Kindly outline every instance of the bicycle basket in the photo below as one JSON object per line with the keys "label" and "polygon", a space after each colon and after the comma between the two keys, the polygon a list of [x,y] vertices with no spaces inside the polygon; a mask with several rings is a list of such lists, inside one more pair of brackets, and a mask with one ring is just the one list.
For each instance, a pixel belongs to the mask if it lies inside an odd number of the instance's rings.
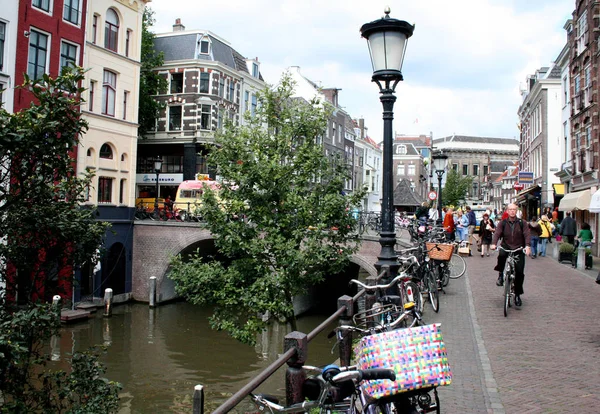
{"label": "bicycle basket", "polygon": [[376,399],[418,389],[450,384],[452,380],[452,374],[448,363],[446,349],[441,332],[441,325],[438,323],[377,334],[363,337],[355,349],[358,360],[358,369],[385,368],[394,369],[396,376],[396,381],[385,380],[369,381],[361,385],[364,392],[372,398]]}
{"label": "bicycle basket", "polygon": [[439,260],[449,261],[450,260],[454,250],[454,244],[444,244],[438,243],[426,242],[426,248],[428,252],[430,259]]}

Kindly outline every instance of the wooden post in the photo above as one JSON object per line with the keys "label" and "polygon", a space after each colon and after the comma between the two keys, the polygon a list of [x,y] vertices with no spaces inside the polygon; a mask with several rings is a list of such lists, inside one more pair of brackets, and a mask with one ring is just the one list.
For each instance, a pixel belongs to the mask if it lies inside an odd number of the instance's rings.
{"label": "wooden post", "polygon": [[203,386],[201,385],[197,385],[194,387],[193,400],[193,414],[203,414],[204,410],[204,395]]}
{"label": "wooden post", "polygon": [[286,370],[286,401],[288,406],[297,403],[304,401],[304,397],[302,387],[306,378],[306,373],[302,367],[306,361],[308,349],[308,338],[306,334],[295,331],[285,336],[284,341],[284,353],[291,348],[296,348],[296,355],[287,361],[288,367]]}
{"label": "wooden post", "polygon": [[104,303],[104,317],[111,317],[112,315],[112,307],[113,291],[111,288],[107,288],[106,290],[105,288]]}
{"label": "wooden post", "polygon": [[[343,332],[341,340],[338,336],[338,341],[340,360],[340,365],[345,366],[350,365],[352,354],[352,340],[353,336],[351,331]],[[345,295],[338,298],[338,309],[345,306],[346,310],[339,318],[339,325],[350,325],[354,310],[353,307],[354,305],[352,297]]]}
{"label": "wooden post", "polygon": [[150,277],[149,300],[149,306],[151,307],[155,307],[156,305],[156,293],[157,279],[155,276],[151,276],[153,277]]}

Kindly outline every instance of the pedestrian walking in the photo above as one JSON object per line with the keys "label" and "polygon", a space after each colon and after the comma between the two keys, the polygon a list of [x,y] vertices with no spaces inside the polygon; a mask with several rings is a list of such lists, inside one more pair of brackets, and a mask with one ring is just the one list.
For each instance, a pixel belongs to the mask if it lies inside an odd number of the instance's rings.
{"label": "pedestrian walking", "polygon": [[[514,282],[515,306],[522,306],[521,296],[523,293],[525,256],[530,254],[530,239],[529,226],[520,219],[516,217],[518,208],[515,204],[509,204],[507,208],[508,219],[502,220],[496,228],[490,248],[495,251],[497,243],[501,240],[501,245],[503,249],[514,250],[523,246],[524,250],[517,254],[517,259],[515,265],[515,278]],[[499,272],[499,277],[496,283],[497,286],[503,286],[503,272],[508,254],[504,250],[500,250],[495,270]]]}
{"label": "pedestrian walking", "polygon": [[539,243],[539,257],[546,257],[546,251],[548,242],[552,235],[552,225],[546,215],[542,215],[541,219],[538,221],[541,231],[539,238],[540,242]]}
{"label": "pedestrian walking", "polygon": [[481,246],[481,256],[482,258],[485,254],[488,258],[490,254],[490,246],[494,232],[496,227],[494,224],[493,220],[491,220],[488,214],[484,214],[480,223],[479,230],[479,234]]}
{"label": "pedestrian walking", "polygon": [[529,223],[528,223],[530,231],[531,239],[531,253],[530,258],[535,259],[537,255],[538,249],[539,238],[542,233],[542,229],[539,223],[538,224],[537,216],[533,215]]}
{"label": "pedestrian walking", "polygon": [[454,241],[455,239],[455,226],[453,214],[453,209],[449,207],[446,209],[446,213],[444,217],[443,223],[443,227],[446,233],[446,238],[450,241]]}
{"label": "pedestrian walking", "polygon": [[571,211],[567,211],[564,219],[560,224],[560,234],[567,239],[569,243],[574,245],[574,240],[577,233],[577,226],[575,220],[571,216]]}
{"label": "pedestrian walking", "polygon": [[469,246],[469,256],[472,256],[472,251],[471,249],[475,242],[474,235],[475,230],[477,223],[475,213],[470,206],[465,206],[466,214],[468,221],[468,225],[467,229]]}

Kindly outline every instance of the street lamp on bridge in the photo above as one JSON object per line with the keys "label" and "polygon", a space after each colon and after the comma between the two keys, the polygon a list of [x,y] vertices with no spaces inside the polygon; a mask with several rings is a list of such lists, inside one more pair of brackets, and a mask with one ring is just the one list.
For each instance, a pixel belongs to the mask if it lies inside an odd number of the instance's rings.
{"label": "street lamp on bridge", "polygon": [[162,167],[162,158],[158,155],[154,160],[154,168],[156,175],[156,190],[154,208],[154,216],[157,220],[159,217],[159,209],[158,205],[159,191],[159,175],[161,171]]}
{"label": "street lamp on bridge", "polygon": [[384,17],[363,25],[360,30],[362,37],[367,39],[373,70],[372,81],[376,83],[380,90],[380,100],[383,106],[384,129],[383,134],[383,165],[381,227],[379,242],[381,246],[381,252],[375,265],[380,271],[383,266],[389,266],[388,280],[396,275],[398,267],[395,250],[396,238],[394,224],[393,185],[393,139],[392,134],[393,108],[396,98],[394,94],[396,86],[403,78],[401,71],[408,38],[413,34],[414,26],[405,21],[389,18],[390,8],[386,7]]}
{"label": "street lamp on bridge", "polygon": [[433,162],[433,166],[437,175],[438,181],[438,217],[437,222],[440,226],[442,223],[442,178],[445,171],[447,167],[448,156],[444,154],[440,150],[432,155]]}

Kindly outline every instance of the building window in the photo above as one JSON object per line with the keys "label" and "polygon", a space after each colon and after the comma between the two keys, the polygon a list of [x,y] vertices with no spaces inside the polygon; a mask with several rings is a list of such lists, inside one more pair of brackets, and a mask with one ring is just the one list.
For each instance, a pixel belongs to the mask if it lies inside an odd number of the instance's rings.
{"label": "building window", "polygon": [[171,75],[171,87],[170,92],[173,94],[178,93],[182,93],[183,91],[183,73],[174,73],[172,74]]}
{"label": "building window", "polygon": [[257,63],[253,63],[252,68],[252,76],[256,78],[259,78],[259,68]]}
{"label": "building window", "polygon": [[130,46],[132,34],[132,30],[128,30],[126,31],[125,48],[125,56],[128,57],[129,57],[130,53]]}
{"label": "building window", "polygon": [[200,122],[200,128],[204,130],[210,130],[211,128],[211,105],[201,105]]}
{"label": "building window", "polygon": [[117,14],[112,8],[107,10],[105,25],[105,38],[104,47],[117,53],[118,49],[118,41],[119,23],[119,19]]}
{"label": "building window", "polygon": [[112,186],[113,178],[105,177],[99,177],[98,182],[98,203],[111,203],[112,199]]}
{"label": "building window", "polygon": [[220,130],[222,129],[223,121],[223,110],[221,109],[219,109],[218,112],[217,129]]}
{"label": "building window", "polygon": [[79,25],[80,21],[80,3],[79,5],[80,0],[65,0],[64,2],[63,15],[63,19],[76,25]]}
{"label": "building window", "polygon": [[112,149],[109,144],[104,143],[100,149],[99,157],[105,159],[113,159],[113,153]]}
{"label": "building window", "polygon": [[235,85],[233,81],[234,80],[230,80],[229,85],[229,101],[234,102],[235,89]]}
{"label": "building window", "polygon": [[396,154],[403,155],[405,155],[407,153],[407,149],[406,145],[397,145],[396,150]]}
{"label": "building window", "polygon": [[413,164],[409,165],[408,166],[407,176],[408,175],[412,176],[416,175],[416,166]]}
{"label": "building window", "polygon": [[124,204],[124,200],[126,184],[126,180],[125,179],[121,179],[120,181],[119,198],[119,204]]}
{"label": "building window", "polygon": [[4,47],[5,41],[6,27],[6,23],[2,22],[0,22],[0,71],[3,71],[4,59]]}
{"label": "building window", "polygon": [[224,82],[225,82],[223,77],[221,77],[219,81],[219,88],[218,95],[222,98],[224,98]]}
{"label": "building window", "polygon": [[210,74],[207,72],[202,72],[200,76],[200,88],[199,92],[202,93],[209,93],[209,86]]}
{"label": "building window", "polygon": [[[397,167],[397,175],[401,176],[404,175],[405,175],[405,168],[404,164],[398,164]],[[368,173],[368,170],[367,171]]]}
{"label": "building window", "polygon": [[88,103],[89,107],[89,111],[93,111],[94,100],[94,96],[96,83],[95,81],[90,81],[89,97],[89,101]]}
{"label": "building window", "polygon": [[210,42],[207,40],[209,39],[202,39],[200,43],[200,53],[203,54],[209,54],[210,48]]}
{"label": "building window", "polygon": [[486,176],[489,174],[489,167],[488,165],[484,165],[483,168],[483,175]]}
{"label": "building window", "polygon": [[96,14],[93,15],[92,32],[92,43],[95,44],[97,43],[97,33],[98,19],[98,15]]}
{"label": "building window", "polygon": [[257,107],[257,96],[254,94],[252,94],[251,101],[251,113],[252,117],[254,117],[256,113]]}
{"label": "building window", "polygon": [[468,174],[468,165],[464,164],[462,167],[463,172],[462,170],[462,175],[467,176]]}
{"label": "building window", "polygon": [[42,77],[46,70],[48,47],[48,36],[31,29],[29,40],[29,49],[28,72],[29,77],[34,80]]}
{"label": "building window", "polygon": [[47,12],[50,12],[50,0],[33,0],[33,3],[32,3],[34,7],[38,8]]}
{"label": "building window", "polygon": [[68,66],[74,67],[77,63],[77,46],[63,41],[61,44],[61,61],[60,65],[61,69]]}
{"label": "building window", "polygon": [[473,167],[473,174],[474,176],[478,176],[479,174],[479,166],[478,164],[474,164]]}
{"label": "building window", "polygon": [[244,96],[244,111],[248,111],[249,109],[249,92],[247,91],[245,91]]}
{"label": "building window", "polygon": [[182,106],[172,106],[170,107],[169,108],[169,131],[179,131],[181,130],[182,120]]}
{"label": "building window", "polygon": [[127,109],[129,92],[128,91],[124,91],[123,98],[123,119],[125,120],[127,117]]}
{"label": "building window", "polygon": [[104,71],[103,87],[102,102],[102,113],[106,115],[115,116],[116,82],[117,75],[115,73],[105,70]]}
{"label": "building window", "polygon": [[452,166],[453,171],[458,172],[458,165],[457,163],[453,163]]}

